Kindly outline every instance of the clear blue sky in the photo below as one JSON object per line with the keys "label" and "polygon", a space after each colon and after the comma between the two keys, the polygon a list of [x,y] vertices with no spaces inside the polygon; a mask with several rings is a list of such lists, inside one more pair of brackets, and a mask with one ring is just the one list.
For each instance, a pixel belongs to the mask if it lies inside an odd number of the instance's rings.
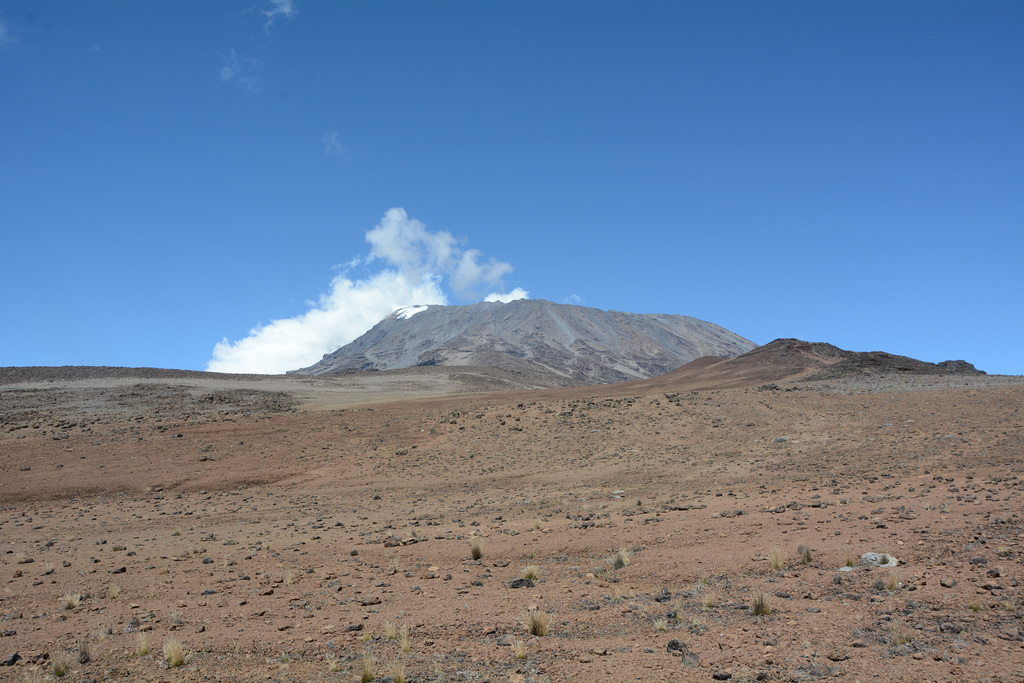
{"label": "clear blue sky", "polygon": [[111,365],[278,370],[339,345],[402,303],[468,303],[518,289],[535,298],[638,313],[677,313],[709,320],[761,344],[781,336],[826,341],[851,350],[882,350],[933,361],[963,357],[990,373],[1024,374],[1024,2],[776,1],[404,1],[0,2],[0,365]]}

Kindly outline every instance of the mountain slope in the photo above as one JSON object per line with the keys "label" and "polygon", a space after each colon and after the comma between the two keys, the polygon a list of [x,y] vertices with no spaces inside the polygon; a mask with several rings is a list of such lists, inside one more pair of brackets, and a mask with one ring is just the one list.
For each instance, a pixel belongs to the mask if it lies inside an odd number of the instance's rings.
{"label": "mountain slope", "polygon": [[513,371],[550,373],[552,386],[598,384],[642,379],[662,374],[703,356],[734,356],[755,348],[755,344],[717,325],[686,316],[658,314],[633,314],[526,299],[507,303],[487,302],[463,306],[424,306],[399,309],[355,341],[326,356],[320,362],[296,373],[318,375],[353,370],[383,370],[432,365],[455,366],[489,366]]}

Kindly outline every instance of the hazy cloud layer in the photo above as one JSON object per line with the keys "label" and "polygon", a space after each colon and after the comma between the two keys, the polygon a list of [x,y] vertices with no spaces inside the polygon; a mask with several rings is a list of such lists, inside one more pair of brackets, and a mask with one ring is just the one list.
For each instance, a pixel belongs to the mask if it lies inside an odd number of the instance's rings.
{"label": "hazy cloud layer", "polygon": [[[484,257],[478,250],[461,248],[458,241],[448,232],[430,232],[420,221],[410,218],[402,208],[388,210],[378,225],[365,235],[372,248],[369,257],[350,260],[344,271],[331,282],[329,292],[320,296],[304,314],[253,328],[247,337],[235,342],[224,339],[215,346],[206,370],[219,372],[275,374],[308,366],[361,335],[386,316],[404,306],[449,303],[442,285],[447,281],[456,293],[470,292],[479,288],[493,289],[502,288],[501,277],[513,271],[510,264]],[[349,270],[363,264],[371,265],[378,261],[384,261],[384,269],[360,279],[349,278]],[[508,293],[494,292],[484,298],[488,301],[509,301],[527,297],[528,293],[520,287]]]}

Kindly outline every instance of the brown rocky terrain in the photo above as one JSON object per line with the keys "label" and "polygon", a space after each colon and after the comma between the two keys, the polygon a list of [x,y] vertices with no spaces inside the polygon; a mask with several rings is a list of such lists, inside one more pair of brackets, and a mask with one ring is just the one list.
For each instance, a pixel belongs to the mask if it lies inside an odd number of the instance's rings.
{"label": "brown rocky terrain", "polygon": [[[0,665],[0,680],[44,680],[68,659],[67,681],[354,681],[371,662],[378,680],[442,681],[913,680],[1024,680],[1024,598],[1020,582],[1024,534],[1024,378],[901,368],[904,361],[878,363],[789,339],[738,359],[704,359],[651,380],[606,386],[536,390],[512,373],[434,368],[325,377],[220,375],[152,370],[59,368],[0,370]],[[524,624],[532,608],[548,622],[546,635],[531,635]],[[173,640],[184,647],[183,665],[170,668],[162,649]]]}

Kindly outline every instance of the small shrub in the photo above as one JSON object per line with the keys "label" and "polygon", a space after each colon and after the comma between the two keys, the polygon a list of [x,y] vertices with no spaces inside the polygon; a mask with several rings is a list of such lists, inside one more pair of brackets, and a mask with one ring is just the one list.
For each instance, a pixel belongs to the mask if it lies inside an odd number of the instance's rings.
{"label": "small shrub", "polygon": [[539,575],[539,567],[535,565],[529,565],[522,570],[521,574],[524,579],[536,580]]}
{"label": "small shrub", "polygon": [[521,660],[526,659],[526,642],[520,638],[514,638],[512,642],[513,653],[516,659],[520,659]]}
{"label": "small shrub", "polygon": [[67,653],[62,651],[54,655],[51,664],[53,675],[58,678],[63,678],[70,670],[72,662],[72,657]]}
{"label": "small shrub", "polygon": [[532,635],[540,637],[548,634],[547,614],[542,610],[534,608],[527,613],[526,622],[527,631]]}
{"label": "small shrub", "polygon": [[362,665],[360,673],[360,679],[361,683],[368,683],[374,680],[376,673],[376,660],[369,654],[365,654],[362,660]]}
{"label": "small shrub", "polygon": [[813,558],[812,551],[810,547],[806,545],[800,545],[798,548],[798,555],[802,564],[807,565],[811,564]]}
{"label": "small shrub", "polygon": [[387,640],[395,640],[398,636],[398,632],[397,628],[394,623],[389,621],[385,621],[383,625],[384,635]]}
{"label": "small shrub", "polygon": [[114,584],[107,587],[107,599],[114,600],[118,598],[120,594],[120,589],[118,585]]}
{"label": "small shrub", "polygon": [[69,610],[77,608],[79,606],[81,599],[81,595],[77,593],[67,593],[59,597],[59,602],[63,605],[64,609]]}
{"label": "small shrub", "polygon": [[616,551],[612,558],[612,565],[613,569],[618,570],[630,565],[632,554],[627,548],[623,547]]}
{"label": "small shrub", "polygon": [[405,670],[405,664],[399,661],[393,661],[389,667],[389,672],[393,683],[406,683]]}
{"label": "small shrub", "polygon": [[769,615],[772,610],[771,597],[768,593],[760,592],[755,595],[752,604],[752,613],[758,616]]}
{"label": "small shrub", "polygon": [[482,546],[480,541],[474,541],[471,545],[471,556],[473,560],[480,560],[482,556]]}
{"label": "small shrub", "polygon": [[773,548],[769,554],[769,560],[770,568],[774,571],[780,571],[784,566],[785,559],[782,550],[778,548]]}
{"label": "small shrub", "polygon": [[400,630],[400,648],[403,653],[407,653],[410,652],[411,648],[409,632],[409,625],[403,625]]}
{"label": "small shrub", "polygon": [[183,645],[180,641],[172,639],[165,642],[163,648],[163,656],[169,667],[174,668],[180,667],[185,663],[186,655],[185,649]]}

